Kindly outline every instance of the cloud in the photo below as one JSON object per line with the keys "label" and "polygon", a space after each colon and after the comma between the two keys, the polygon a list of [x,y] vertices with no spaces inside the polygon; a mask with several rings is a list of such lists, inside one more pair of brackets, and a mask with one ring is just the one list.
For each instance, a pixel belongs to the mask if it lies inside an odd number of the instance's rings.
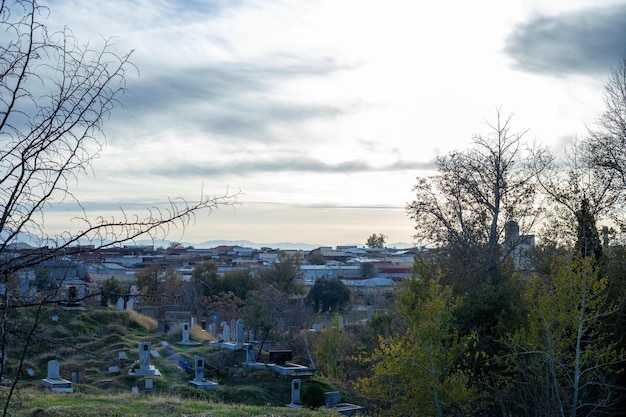
{"label": "cloud", "polygon": [[296,123],[315,119],[336,117],[353,110],[354,104],[336,103],[331,104],[310,102],[301,97],[295,98],[283,97],[280,93],[280,84],[300,79],[323,77],[349,68],[338,65],[333,59],[282,56],[267,60],[274,64],[263,64],[251,62],[223,63],[206,64],[174,72],[149,70],[145,77],[129,81],[128,91],[123,100],[125,111],[117,111],[112,128],[127,132],[129,125],[151,126],[153,130],[192,130],[204,136],[225,136],[232,140],[254,140],[275,141],[279,138],[271,134],[271,127],[280,124]]}
{"label": "cloud", "polygon": [[[154,171],[151,174],[169,177],[209,177],[223,175],[269,174],[282,172],[328,174],[345,174],[371,172],[383,172],[432,169],[435,165],[433,161],[426,162],[398,161],[382,166],[376,166],[364,160],[348,160],[336,163],[328,163],[296,154],[292,156],[283,158],[275,158],[271,160],[255,160],[235,161],[223,164],[200,163],[185,163],[169,164],[165,166],[154,167]],[[146,170],[141,170],[142,173],[147,174]]]}
{"label": "cloud", "polygon": [[626,51],[626,3],[607,7],[579,9],[575,11],[552,16],[538,15],[523,23],[517,25],[507,40],[505,52],[514,59],[516,67],[524,71],[558,76],[580,74],[585,75],[606,74],[619,63]]}

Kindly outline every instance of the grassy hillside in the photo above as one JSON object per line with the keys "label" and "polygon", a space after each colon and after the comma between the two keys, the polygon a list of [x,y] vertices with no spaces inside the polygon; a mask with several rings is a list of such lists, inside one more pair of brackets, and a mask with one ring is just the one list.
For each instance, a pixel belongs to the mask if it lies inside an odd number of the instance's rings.
{"label": "grassy hillside", "polygon": [[[44,312],[34,340],[30,343],[20,375],[20,382],[9,411],[12,416],[298,416],[333,415],[326,411],[284,408],[291,400],[291,377],[282,377],[270,370],[248,370],[239,365],[245,360],[243,351],[233,352],[208,346],[209,335],[196,328],[192,328],[191,339],[204,342],[199,346],[183,346],[178,344],[182,335],[174,329],[169,335],[156,333],[156,322],[133,312],[94,308],[83,311],[69,312],[52,308]],[[151,342],[151,348],[157,351],[159,356],[150,358],[150,363],[161,371],[163,377],[153,377],[154,386],[153,390],[144,390],[146,377],[129,376],[128,369],[138,358],[137,344],[141,342]],[[215,366],[218,373],[210,378],[220,383],[218,390],[213,391],[198,390],[187,384],[194,376],[183,368],[186,363],[191,365],[195,354],[204,356],[207,364]],[[47,362],[53,359],[59,360],[61,377],[69,380],[73,371],[78,377],[78,383],[73,383],[74,393],[68,394],[53,393],[41,386],[41,380],[47,376]],[[9,343],[6,378],[0,388],[4,399],[11,379],[17,369],[20,343]],[[337,389],[319,377],[303,378],[303,389],[312,384],[322,385],[328,391]],[[33,314],[23,312],[13,322],[27,333]],[[127,360],[119,360],[119,351],[126,352]],[[120,372],[108,372],[113,365],[119,367]],[[138,387],[139,394],[130,394],[133,387]],[[57,322],[51,319],[57,315]]]}

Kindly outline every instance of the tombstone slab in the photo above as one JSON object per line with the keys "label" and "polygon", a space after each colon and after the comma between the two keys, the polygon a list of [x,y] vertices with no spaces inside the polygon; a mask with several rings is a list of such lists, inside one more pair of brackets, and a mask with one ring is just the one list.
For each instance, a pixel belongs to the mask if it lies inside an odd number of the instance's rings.
{"label": "tombstone slab", "polygon": [[218,388],[218,383],[205,379],[205,358],[196,354],[194,357],[194,380],[190,381],[189,380],[189,384],[198,389],[207,390],[214,390]]}
{"label": "tombstone slab", "polygon": [[148,342],[142,342],[138,344],[139,356],[138,367],[136,362],[131,368],[128,373],[129,375],[138,376],[161,376],[160,372],[157,368],[150,364],[151,349],[150,348],[151,344]]}
{"label": "tombstone slab", "polygon": [[59,364],[58,360],[52,360],[48,362],[48,371],[47,378],[42,380],[42,386],[49,388],[54,392],[62,392],[69,393],[73,392],[72,382],[64,379],[60,377]]}

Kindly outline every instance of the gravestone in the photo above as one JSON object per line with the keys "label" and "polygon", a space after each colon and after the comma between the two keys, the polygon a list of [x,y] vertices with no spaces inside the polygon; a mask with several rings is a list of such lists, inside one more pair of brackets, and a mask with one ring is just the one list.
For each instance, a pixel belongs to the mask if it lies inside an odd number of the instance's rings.
{"label": "gravestone", "polygon": [[145,371],[150,370],[150,348],[151,344],[148,342],[143,342],[138,345],[139,352],[140,370]]}
{"label": "gravestone", "polygon": [[131,394],[134,395],[138,394],[139,390],[138,391],[138,387],[132,387],[131,390]]}
{"label": "gravestone", "polygon": [[111,373],[119,373],[119,367],[117,366],[111,366],[108,368],[108,372]]}
{"label": "gravestone", "polygon": [[243,344],[244,342],[244,333],[245,335],[244,328],[244,324],[242,320],[237,320],[235,324],[235,338],[236,336],[235,343],[238,344]]}
{"label": "gravestone", "polygon": [[218,388],[218,383],[205,379],[205,358],[196,354],[194,357],[194,379],[188,383],[198,389],[209,390],[214,390]]}
{"label": "gravestone", "polygon": [[72,383],[78,383],[78,373],[74,371],[75,372],[71,372],[71,378],[70,378]]}
{"label": "gravestone", "polygon": [[127,303],[126,304],[126,308],[129,310],[133,310],[134,308],[134,298],[130,297],[132,298],[129,298]]}
{"label": "gravestone", "polygon": [[[139,356],[139,368],[136,364],[132,366],[129,371],[129,375],[143,375],[162,376],[159,370],[150,364],[150,357],[152,354],[152,350],[150,349],[151,343],[149,342],[142,342],[138,344]],[[158,351],[154,351],[158,355]]]}
{"label": "gravestone", "polygon": [[231,339],[230,338],[230,327],[229,325],[225,323],[223,326],[223,342],[226,343],[230,343]]}
{"label": "gravestone", "polygon": [[291,385],[291,404],[300,404],[301,400],[301,380],[299,379],[293,379]]}
{"label": "gravestone", "polygon": [[323,327],[321,323],[316,323],[312,325],[312,328],[313,330],[318,332],[321,331]]}
{"label": "gravestone", "polygon": [[56,315],[54,315],[51,317],[51,321],[56,323],[57,322],[59,321],[59,317]]}
{"label": "gravestone", "polygon": [[344,318],[343,316],[339,316],[338,319],[339,327],[342,328],[344,327]]}
{"label": "gravestone", "polygon": [[246,343],[245,345],[246,351],[246,363],[252,363],[256,362],[255,354],[254,345],[250,343]]}
{"label": "gravestone", "polygon": [[269,357],[269,362],[275,364],[280,365],[284,365],[288,361],[293,361],[293,354],[291,350],[271,350],[268,355]]}
{"label": "gravestone", "polygon": [[200,382],[200,381],[204,380],[205,364],[205,362],[204,357],[196,355],[195,355],[194,359],[195,367],[195,374],[194,381]]}
{"label": "gravestone", "polygon": [[55,360],[48,361],[47,378],[42,380],[42,386],[50,388],[54,392],[65,392],[69,393],[73,392],[72,382],[64,379],[60,377],[59,362]]}
{"label": "gravestone", "polygon": [[208,331],[210,335],[215,337],[216,335],[216,325],[215,323],[211,323],[206,327],[208,327]]}
{"label": "gravestone", "polygon": [[326,407],[333,407],[340,403],[341,399],[341,394],[338,392],[334,391],[332,392],[326,392],[325,395]]}
{"label": "gravestone", "polygon": [[153,379],[149,378],[145,380],[145,384],[144,386],[146,390],[152,390],[154,386],[153,383]]}
{"label": "gravestone", "polygon": [[183,343],[187,343],[189,342],[189,338],[190,330],[189,322],[183,322],[182,325],[182,341]]}
{"label": "gravestone", "polygon": [[124,310],[124,299],[123,297],[119,297],[116,303],[116,309],[119,310]]}
{"label": "gravestone", "polygon": [[60,377],[59,362],[56,360],[52,360],[48,362],[47,374],[47,378],[52,380],[55,379],[59,379]]}
{"label": "gravestone", "polygon": [[251,341],[255,341],[255,331],[254,329],[250,329],[248,333],[248,340]]}
{"label": "gravestone", "polygon": [[118,359],[121,360],[126,360],[127,358],[126,352],[124,351],[119,351],[118,354]]}

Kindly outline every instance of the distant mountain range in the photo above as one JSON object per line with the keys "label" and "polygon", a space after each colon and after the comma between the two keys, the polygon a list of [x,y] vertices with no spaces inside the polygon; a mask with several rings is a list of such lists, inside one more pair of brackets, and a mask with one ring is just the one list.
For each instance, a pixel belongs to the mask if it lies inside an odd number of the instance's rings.
{"label": "distant mountain range", "polygon": [[[249,247],[257,249],[264,248],[291,250],[312,250],[322,246],[329,246],[327,245],[306,243],[300,242],[295,243],[291,242],[257,243],[246,240],[210,240],[199,243],[185,242],[179,242],[186,247],[191,246],[195,248],[204,249],[220,246],[234,246]],[[128,242],[127,245],[150,246],[168,248],[173,241],[167,240],[138,240],[133,242]],[[16,242],[36,247],[42,243],[28,234],[20,234]],[[403,242],[385,244],[387,248],[406,249],[411,248],[416,245]],[[353,246],[362,247],[365,245],[353,243],[341,244],[338,246]],[[83,244],[89,244],[87,241]]]}
{"label": "distant mountain range", "polygon": [[[212,248],[218,246],[234,246],[249,247],[258,249],[264,247],[276,249],[295,250],[299,249],[304,250],[311,250],[328,245],[304,243],[300,242],[296,243],[292,242],[259,243],[257,243],[246,240],[209,240],[197,244],[185,242],[180,242],[184,246],[192,246],[195,248]],[[414,247],[416,245],[401,242],[385,244],[387,248],[405,249]],[[355,246],[360,247],[365,246],[354,243],[350,244],[341,244],[338,246]],[[165,247],[169,246],[169,242],[163,245]]]}

